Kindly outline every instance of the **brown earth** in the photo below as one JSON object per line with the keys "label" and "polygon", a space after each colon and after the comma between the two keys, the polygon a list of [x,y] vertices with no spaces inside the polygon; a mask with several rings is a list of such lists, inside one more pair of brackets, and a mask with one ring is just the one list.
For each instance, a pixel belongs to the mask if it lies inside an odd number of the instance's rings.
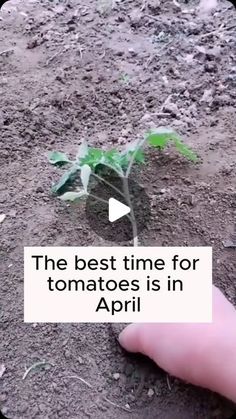
{"label": "brown earth", "polygon": [[[195,12],[196,3],[176,5],[173,1],[103,0],[40,1],[12,0],[4,5],[0,15],[0,99],[1,152],[0,214],[7,214],[0,226],[1,244],[0,250],[1,340],[0,364],[6,366],[1,379],[0,405],[2,413],[9,419],[103,418],[138,419],[190,419],[229,418],[235,408],[220,397],[170,378],[147,360],[128,355],[118,346],[108,324],[37,324],[27,325],[23,323],[23,246],[28,245],[107,245],[90,230],[82,209],[78,212],[66,207],[51,195],[50,187],[60,174],[47,161],[47,153],[53,149],[74,153],[84,137],[95,146],[113,147],[137,138],[151,127],[170,126],[176,129],[201,157],[201,162],[195,166],[187,162],[173,151],[152,154],[140,177],[152,202],[152,217],[149,229],[140,236],[143,245],[212,245],[214,249],[214,281],[236,306],[235,266],[235,249],[226,246],[233,243],[236,206],[235,176],[236,172],[235,106],[236,102],[235,14],[228,2],[222,2],[211,18],[200,19]],[[43,359],[51,364],[33,371],[23,381],[24,369]],[[86,380],[90,387],[76,377]]]}

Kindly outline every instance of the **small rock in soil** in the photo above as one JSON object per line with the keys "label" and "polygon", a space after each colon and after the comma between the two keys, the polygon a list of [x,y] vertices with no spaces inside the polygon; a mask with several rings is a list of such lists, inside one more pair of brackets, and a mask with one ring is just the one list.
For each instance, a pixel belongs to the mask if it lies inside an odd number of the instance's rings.
{"label": "small rock in soil", "polygon": [[169,102],[170,103],[166,103],[163,107],[163,111],[169,113],[173,116],[176,117],[179,113],[179,111],[177,105],[173,103]]}
{"label": "small rock in soil", "polygon": [[0,214],[0,223],[1,223],[5,220],[6,216],[5,214]]}
{"label": "small rock in soil", "polygon": [[153,397],[155,393],[153,389],[149,388],[151,389],[149,389],[147,394],[149,398]]}
{"label": "small rock in soil", "polygon": [[0,394],[0,402],[2,403],[6,401],[7,400],[7,396],[4,392],[3,394]]}
{"label": "small rock in soil", "polygon": [[140,9],[134,9],[130,14],[130,21],[133,26],[138,26],[138,25],[140,22],[142,18],[142,12],[141,14]]}
{"label": "small rock in soil", "polygon": [[1,408],[1,413],[4,415],[6,415],[8,411],[8,408],[4,406]]}

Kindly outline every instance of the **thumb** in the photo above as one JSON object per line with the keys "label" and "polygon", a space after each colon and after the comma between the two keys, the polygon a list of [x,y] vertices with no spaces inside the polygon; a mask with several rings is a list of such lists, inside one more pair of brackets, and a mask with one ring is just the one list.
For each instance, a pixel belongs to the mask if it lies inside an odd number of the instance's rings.
{"label": "thumb", "polygon": [[119,338],[119,342],[123,348],[129,352],[137,352],[142,353],[142,332],[141,334],[142,328],[142,324],[139,324],[133,323],[129,325],[120,333],[118,340]]}

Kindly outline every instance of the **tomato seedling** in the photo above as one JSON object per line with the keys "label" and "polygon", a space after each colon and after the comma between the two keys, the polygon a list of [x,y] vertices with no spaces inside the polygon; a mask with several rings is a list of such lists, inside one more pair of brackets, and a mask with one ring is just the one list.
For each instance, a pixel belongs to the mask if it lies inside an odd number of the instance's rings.
{"label": "tomato seedling", "polygon": [[[100,196],[92,195],[89,189],[89,184],[93,176],[108,185],[111,188],[123,196],[126,204],[130,207],[130,213],[128,216],[132,225],[133,239],[133,245],[138,247],[138,230],[129,189],[129,179],[134,163],[142,164],[145,160],[145,147],[155,147],[162,150],[171,142],[181,154],[190,160],[195,162],[197,158],[196,154],[189,148],[173,130],[165,128],[159,128],[149,132],[142,138],[128,145],[121,151],[115,149],[109,150],[105,150],[88,146],[87,142],[83,142],[79,148],[75,160],[70,160],[67,155],[61,152],[52,152],[49,157],[50,164],[59,166],[70,165],[70,167],[52,188],[53,193],[60,195],[60,199],[64,201],[77,202],[90,195],[97,200],[104,202],[108,205],[108,202],[104,201]],[[97,168],[102,165],[115,172],[120,178],[123,190],[119,190],[106,179],[103,178],[101,173]],[[71,188],[78,180],[80,177],[82,188],[75,187],[71,192]]]}

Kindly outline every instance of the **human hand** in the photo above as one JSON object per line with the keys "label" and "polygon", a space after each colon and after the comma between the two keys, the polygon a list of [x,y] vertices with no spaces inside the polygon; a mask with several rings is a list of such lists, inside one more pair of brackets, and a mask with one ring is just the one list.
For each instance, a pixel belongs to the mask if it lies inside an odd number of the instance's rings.
{"label": "human hand", "polygon": [[[126,327],[121,333],[119,337],[119,342],[127,351],[141,353],[152,359],[159,366],[170,374],[193,384],[215,391],[236,402],[236,311],[219,290],[213,286],[213,322],[209,324],[132,324]],[[199,301],[199,309],[201,309],[201,301]]]}

